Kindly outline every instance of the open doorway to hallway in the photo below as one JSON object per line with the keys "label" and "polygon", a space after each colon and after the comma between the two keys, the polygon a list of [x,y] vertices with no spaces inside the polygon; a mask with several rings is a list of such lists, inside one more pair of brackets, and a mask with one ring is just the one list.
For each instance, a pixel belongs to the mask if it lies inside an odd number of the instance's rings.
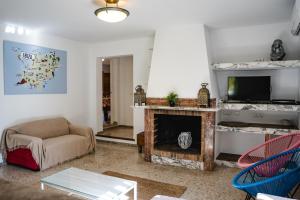
{"label": "open doorway to hallway", "polygon": [[117,139],[134,140],[133,133],[133,110],[131,106],[133,105],[133,56],[119,56],[117,57],[112,57],[102,58],[102,95],[103,131],[98,133],[97,135],[103,137]]}

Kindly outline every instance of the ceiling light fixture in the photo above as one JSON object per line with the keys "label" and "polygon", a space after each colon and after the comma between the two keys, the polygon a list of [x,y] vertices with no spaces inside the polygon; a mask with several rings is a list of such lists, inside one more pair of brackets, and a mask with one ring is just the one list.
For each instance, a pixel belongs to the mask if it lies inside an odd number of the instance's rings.
{"label": "ceiling light fixture", "polygon": [[[98,9],[94,12],[97,17],[102,20],[106,22],[113,23],[119,22],[125,20],[129,15],[129,11],[125,9],[119,7],[118,4],[119,0],[105,0],[106,3],[106,6]],[[107,6],[107,4],[116,4],[116,6],[115,7],[111,7]]]}

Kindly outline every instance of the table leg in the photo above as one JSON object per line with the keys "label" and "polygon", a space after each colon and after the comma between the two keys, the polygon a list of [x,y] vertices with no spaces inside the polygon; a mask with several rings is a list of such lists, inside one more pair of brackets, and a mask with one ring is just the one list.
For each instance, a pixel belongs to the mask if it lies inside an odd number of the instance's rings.
{"label": "table leg", "polygon": [[137,197],[137,182],[134,186],[134,200],[138,200]]}
{"label": "table leg", "polygon": [[44,185],[45,184],[41,183],[41,190],[44,190]]}

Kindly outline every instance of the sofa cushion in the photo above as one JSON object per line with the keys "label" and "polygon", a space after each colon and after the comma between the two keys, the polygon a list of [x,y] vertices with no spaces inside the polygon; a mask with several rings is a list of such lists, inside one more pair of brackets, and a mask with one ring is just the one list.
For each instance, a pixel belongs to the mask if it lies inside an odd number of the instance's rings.
{"label": "sofa cushion", "polygon": [[43,147],[44,155],[45,159],[43,164],[47,168],[64,162],[65,161],[85,155],[88,151],[88,145],[86,145],[90,143],[90,139],[83,136],[77,135],[73,135],[69,134],[69,135],[60,136],[55,138],[51,138],[44,140],[43,141]]}
{"label": "sofa cushion", "polygon": [[55,118],[51,119],[48,119],[38,120],[21,124],[15,126],[10,129],[12,129],[19,133],[44,139],[60,136],[69,134],[69,125],[68,121],[64,118]]}

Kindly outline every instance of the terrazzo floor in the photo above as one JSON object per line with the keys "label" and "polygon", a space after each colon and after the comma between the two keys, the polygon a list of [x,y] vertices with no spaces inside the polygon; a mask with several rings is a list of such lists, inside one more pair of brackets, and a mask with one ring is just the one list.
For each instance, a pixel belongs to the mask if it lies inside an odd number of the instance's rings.
{"label": "terrazzo floor", "polygon": [[113,171],[121,173],[173,184],[182,185],[188,187],[182,198],[189,200],[216,200],[220,199],[225,200],[237,200],[244,199],[244,193],[232,188],[231,183],[230,184],[232,177],[240,170],[235,168],[218,167],[212,172],[206,172],[178,167],[166,166],[145,162],[144,161],[142,155],[137,153],[137,147],[128,145],[103,142],[97,142],[97,146],[96,153],[77,159],[49,169],[42,172],[35,172],[18,167],[5,165],[0,168],[0,177],[10,181],[18,182],[37,187],[39,186],[39,181],[42,177],[50,175],[58,171],[71,167],[75,167],[101,173],[105,171]]}

